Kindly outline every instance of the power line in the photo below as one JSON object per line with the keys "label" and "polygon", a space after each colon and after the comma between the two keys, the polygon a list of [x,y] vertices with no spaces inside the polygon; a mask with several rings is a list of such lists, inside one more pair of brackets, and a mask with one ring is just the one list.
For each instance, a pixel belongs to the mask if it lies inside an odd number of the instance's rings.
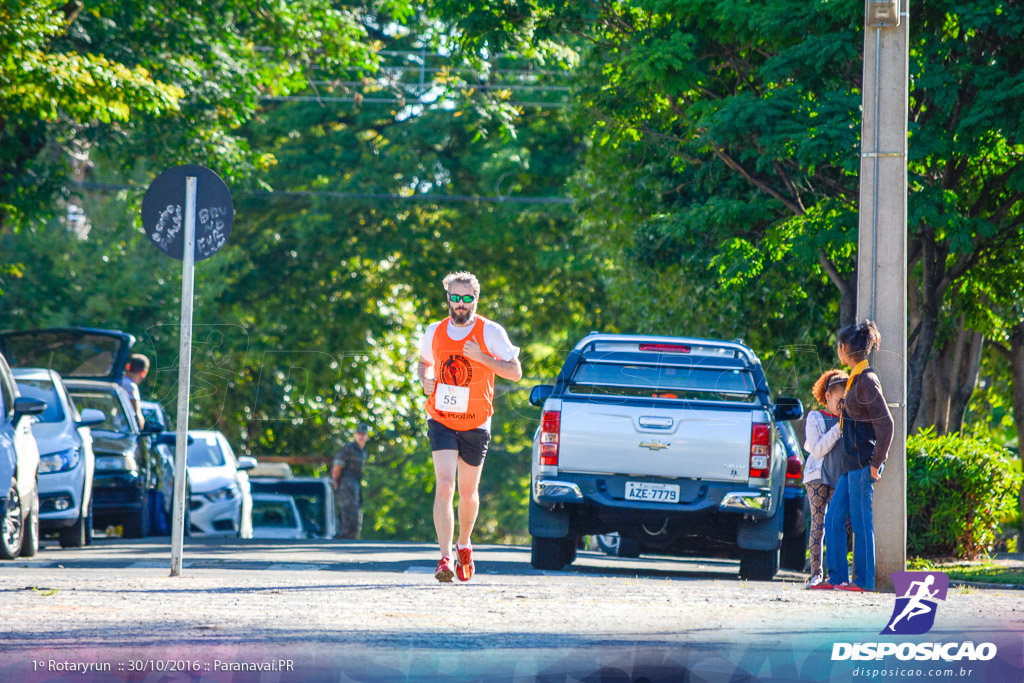
{"label": "power line", "polygon": [[[414,105],[426,105],[435,104],[437,100],[427,101],[417,98],[406,100],[402,100],[395,98],[386,98],[327,96],[305,96],[292,95],[288,96],[261,96],[260,101],[275,101],[279,102],[298,101],[328,103],[347,103],[354,102],[380,104],[386,103],[405,106]],[[563,108],[568,105],[564,102],[517,102],[507,102],[513,106],[548,108]]]}

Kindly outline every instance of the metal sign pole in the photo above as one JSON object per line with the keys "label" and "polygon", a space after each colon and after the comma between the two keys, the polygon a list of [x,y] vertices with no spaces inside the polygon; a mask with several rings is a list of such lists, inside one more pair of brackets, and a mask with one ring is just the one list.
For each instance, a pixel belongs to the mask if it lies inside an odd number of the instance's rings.
{"label": "metal sign pole", "polygon": [[173,521],[172,538],[171,576],[179,576],[181,572],[185,513],[185,489],[187,470],[188,429],[192,323],[197,177],[188,175],[186,182],[185,222],[180,330],[179,376],[178,388]]}

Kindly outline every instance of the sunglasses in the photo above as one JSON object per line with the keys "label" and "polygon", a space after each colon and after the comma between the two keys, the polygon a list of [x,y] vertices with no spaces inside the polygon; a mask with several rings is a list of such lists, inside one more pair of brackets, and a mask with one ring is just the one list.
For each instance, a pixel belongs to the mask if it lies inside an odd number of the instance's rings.
{"label": "sunglasses", "polygon": [[473,302],[475,299],[475,295],[467,295],[449,294],[449,300],[454,303],[463,302],[468,304]]}

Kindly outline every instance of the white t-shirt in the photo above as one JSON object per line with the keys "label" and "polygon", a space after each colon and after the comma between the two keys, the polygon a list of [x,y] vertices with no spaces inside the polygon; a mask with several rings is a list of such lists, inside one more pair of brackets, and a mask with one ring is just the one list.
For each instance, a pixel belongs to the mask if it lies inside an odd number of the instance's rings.
{"label": "white t-shirt", "polygon": [[[483,332],[485,344],[489,353],[499,360],[507,362],[519,357],[520,348],[512,344],[505,329],[500,324],[485,319]],[[435,332],[442,321],[430,324],[420,341],[420,358],[432,367],[434,362],[432,346]],[[470,334],[475,325],[475,318],[472,324],[461,326],[455,325],[449,318],[447,332],[450,338],[456,341],[464,339]],[[481,427],[490,432],[491,419],[489,418]],[[433,377],[432,368],[426,372],[428,377]]]}
{"label": "white t-shirt", "polygon": [[121,386],[126,390],[130,398],[136,402],[140,402],[141,400],[140,390],[136,382],[129,377],[123,376],[120,381]]}
{"label": "white t-shirt", "polygon": [[[510,361],[518,357],[520,349],[512,344],[505,329],[499,324],[489,320],[484,321],[484,341],[488,352],[497,359],[505,362]],[[420,357],[430,365],[434,363],[432,345],[435,332],[441,321],[433,323],[428,327],[420,341]],[[476,322],[463,326],[455,325],[449,318],[447,330],[448,336],[453,340],[458,341],[466,338],[471,332]]]}

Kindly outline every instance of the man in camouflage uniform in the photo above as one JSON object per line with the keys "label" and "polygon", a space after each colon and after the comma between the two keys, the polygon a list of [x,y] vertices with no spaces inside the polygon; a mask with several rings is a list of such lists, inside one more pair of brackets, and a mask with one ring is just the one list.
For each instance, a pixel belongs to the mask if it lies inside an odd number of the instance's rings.
{"label": "man in camouflage uniform", "polygon": [[355,433],[353,441],[345,445],[333,459],[331,474],[336,496],[336,507],[338,519],[338,530],[336,538],[351,539],[359,539],[362,525],[361,492],[362,471],[367,458],[366,444],[368,437],[368,426],[364,423],[360,423]]}

